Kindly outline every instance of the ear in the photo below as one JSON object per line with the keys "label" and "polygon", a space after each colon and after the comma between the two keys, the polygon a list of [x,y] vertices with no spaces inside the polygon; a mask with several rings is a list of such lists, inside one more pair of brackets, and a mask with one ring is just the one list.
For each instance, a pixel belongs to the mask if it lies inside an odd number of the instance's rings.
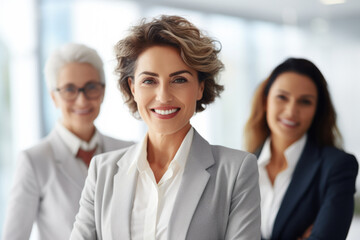
{"label": "ear", "polygon": [[133,96],[135,101],[136,101],[135,96],[135,85],[133,79],[130,77],[128,77],[128,81],[127,79],[129,87]]}
{"label": "ear", "polygon": [[205,83],[205,81],[203,81],[199,83],[199,87],[197,96],[197,100],[201,100],[203,96],[204,87]]}
{"label": "ear", "polygon": [[50,94],[56,108],[60,107],[58,105],[58,100],[56,95],[55,97],[55,92],[53,91],[51,91]]}

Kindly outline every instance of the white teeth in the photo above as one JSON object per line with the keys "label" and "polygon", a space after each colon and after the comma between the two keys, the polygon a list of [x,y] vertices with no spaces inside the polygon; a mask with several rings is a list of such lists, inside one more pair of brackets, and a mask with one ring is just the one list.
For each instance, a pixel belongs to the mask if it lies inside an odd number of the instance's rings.
{"label": "white teeth", "polygon": [[285,119],[280,120],[285,124],[292,126],[295,126],[296,124],[296,122]]}
{"label": "white teeth", "polygon": [[165,110],[154,109],[154,110],[157,114],[164,115],[168,115],[173,113],[177,111],[177,109],[173,109]]}

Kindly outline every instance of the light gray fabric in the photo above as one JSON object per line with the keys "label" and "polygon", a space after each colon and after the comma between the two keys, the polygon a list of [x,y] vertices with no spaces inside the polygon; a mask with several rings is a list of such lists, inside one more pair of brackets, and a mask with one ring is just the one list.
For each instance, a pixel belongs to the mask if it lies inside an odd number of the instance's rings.
{"label": "light gray fabric", "polygon": [[[195,131],[194,138],[185,169],[181,185],[175,203],[169,223],[169,240],[183,240],[181,239],[197,240],[242,239],[247,240],[260,239],[260,196],[258,182],[258,174],[256,157],[252,154],[219,146],[211,146]],[[131,162],[135,160],[138,144],[126,149],[98,155],[91,164],[80,202],[80,208],[70,240],[85,240],[97,239],[102,240],[131,239],[130,230],[131,214],[137,179],[137,168],[129,168]]]}
{"label": "light gray fabric", "polygon": [[[60,240],[69,239],[73,224],[75,220],[75,216],[79,208],[79,201],[86,177],[82,172],[79,165],[76,161],[78,161],[70,152],[55,130],[53,130],[42,142],[35,146],[20,153],[19,156],[13,184],[9,199],[3,232],[2,239],[11,240],[23,240],[29,238],[34,222],[36,222],[39,230],[39,236],[41,240]],[[132,142],[127,142],[114,139],[100,134],[100,148],[104,152],[126,147],[133,144]]]}

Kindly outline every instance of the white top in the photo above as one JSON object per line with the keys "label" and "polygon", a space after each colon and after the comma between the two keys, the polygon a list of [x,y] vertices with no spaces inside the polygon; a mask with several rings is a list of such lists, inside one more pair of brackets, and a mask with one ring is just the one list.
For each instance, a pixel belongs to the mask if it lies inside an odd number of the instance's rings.
{"label": "white top", "polygon": [[182,177],[192,142],[194,132],[193,128],[190,128],[182,143],[167,170],[157,184],[154,175],[147,160],[147,144],[148,136],[145,136],[136,161],[133,162],[129,169],[136,167],[139,173],[138,177],[131,218],[131,240],[138,240],[142,239],[151,240],[163,240],[168,239],[168,225],[176,197],[181,183]]}
{"label": "white top", "polygon": [[[100,146],[100,136],[98,131],[96,129],[93,136],[89,142],[84,141],[79,138],[71,132],[64,126],[58,121],[55,126],[55,130],[68,148],[73,156],[76,157],[77,153],[79,149],[80,148],[86,151],[93,150],[96,146],[97,148],[95,152],[94,155],[101,153],[102,151],[99,146]],[[83,174],[87,175],[88,168],[84,162],[79,158],[77,158],[81,170],[82,169]]]}
{"label": "white top", "polygon": [[270,139],[269,137],[265,142],[260,155],[258,159],[259,173],[259,180],[261,199],[261,229],[262,237],[266,239],[270,239],[272,232],[274,223],[281,204],[286,191],[291,181],[293,172],[304,148],[307,138],[306,134],[286,149],[284,153],[285,157],[287,161],[288,167],[277,175],[274,182],[274,185],[272,185],[267,172],[266,167],[270,161],[271,156]]}

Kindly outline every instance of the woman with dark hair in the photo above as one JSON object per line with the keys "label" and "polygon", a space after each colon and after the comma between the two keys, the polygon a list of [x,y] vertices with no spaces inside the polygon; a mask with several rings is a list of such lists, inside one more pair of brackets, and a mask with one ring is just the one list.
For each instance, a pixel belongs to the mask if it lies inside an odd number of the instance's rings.
{"label": "woman with dark hair", "polygon": [[217,76],[223,65],[218,56],[219,50],[212,39],[204,35],[192,24],[185,19],[177,16],[162,16],[149,22],[144,21],[131,29],[129,36],[119,41],[115,48],[118,65],[116,69],[119,75],[120,88],[132,113],[140,117],[148,125],[148,131],[143,141],[127,149],[98,156],[92,161],[84,190],[80,201],[81,205],[71,237],[72,240],[87,239],[155,239],[159,240],[176,239],[216,240],[221,239],[260,239],[260,198],[256,157],[252,153],[211,145],[197,133],[189,122],[195,112],[200,112],[219,95],[223,87],[217,83]]}
{"label": "woman with dark hair", "polygon": [[261,230],[263,239],[332,239],[340,240],[346,238],[352,219],[354,207],[355,182],[358,170],[358,164],[354,156],[340,150],[342,141],[340,133],[336,125],[336,114],[331,100],[326,81],[319,69],[309,60],[303,59],[289,58],[274,69],[268,78],[261,83],[254,96],[251,114],[245,128],[245,142],[248,151],[256,153],[258,157],[259,179],[261,198],[262,223]]}

